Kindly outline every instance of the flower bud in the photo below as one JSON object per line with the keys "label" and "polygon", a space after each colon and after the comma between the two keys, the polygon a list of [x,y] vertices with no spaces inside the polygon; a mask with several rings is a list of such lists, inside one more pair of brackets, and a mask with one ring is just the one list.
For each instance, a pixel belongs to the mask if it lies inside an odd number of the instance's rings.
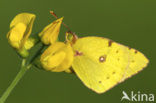
{"label": "flower bud", "polygon": [[52,44],[57,40],[61,25],[63,18],[64,17],[61,18],[56,20],[47,26],[39,33],[39,37],[41,37],[41,41],[46,45]]}
{"label": "flower bud", "polygon": [[17,50],[22,57],[28,56],[28,54],[27,50],[31,48],[34,44],[35,43],[35,39],[31,38],[31,40],[29,37],[31,33],[33,24],[36,16],[34,14],[26,13],[22,13],[20,14],[19,14],[16,16],[15,17],[12,21],[10,25],[10,30],[7,35],[7,38],[11,46]]}

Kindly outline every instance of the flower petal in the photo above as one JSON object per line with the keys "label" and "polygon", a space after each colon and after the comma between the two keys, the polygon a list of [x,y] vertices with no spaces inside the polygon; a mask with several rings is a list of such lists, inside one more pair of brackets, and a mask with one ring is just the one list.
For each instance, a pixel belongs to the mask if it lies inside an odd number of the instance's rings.
{"label": "flower petal", "polygon": [[45,50],[44,52],[41,56],[40,60],[42,65],[44,69],[56,72],[59,72],[64,71],[70,67],[73,61],[73,51],[71,46],[69,45],[71,44],[65,44],[62,42],[57,42],[55,43]]}
{"label": "flower petal", "polygon": [[15,17],[12,21],[10,25],[10,28],[13,28],[20,23],[24,24],[25,26],[26,24],[26,29],[24,33],[20,34],[16,34],[19,35],[24,35],[22,37],[24,38],[21,38],[21,42],[20,47],[21,49],[23,47],[26,41],[30,35],[32,31],[32,27],[35,19],[37,17],[33,14],[27,13],[22,13],[20,14],[19,14],[16,16]]}
{"label": "flower petal", "polygon": [[28,13],[21,13],[17,15],[16,15],[12,21],[10,25],[10,29],[11,28],[17,24],[20,23],[22,23],[26,25],[29,25],[32,19],[34,19],[36,16],[34,14]]}
{"label": "flower petal", "polygon": [[61,49],[66,52],[66,56],[64,60],[59,66],[52,70],[52,71],[57,72],[65,71],[66,70],[70,68],[72,64],[73,60],[73,54],[74,56],[72,48],[70,44],[66,44],[64,48]]}
{"label": "flower petal", "polygon": [[19,49],[20,47],[21,41],[23,37],[23,35],[26,30],[26,25],[22,23],[19,23],[17,24],[11,29],[7,35],[7,37],[9,40],[9,42],[14,48]]}

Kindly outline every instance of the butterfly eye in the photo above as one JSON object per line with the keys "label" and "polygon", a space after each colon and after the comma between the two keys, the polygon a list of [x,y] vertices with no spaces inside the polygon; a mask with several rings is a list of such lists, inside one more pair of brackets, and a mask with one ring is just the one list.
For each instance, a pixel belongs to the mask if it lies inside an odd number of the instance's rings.
{"label": "butterfly eye", "polygon": [[101,62],[107,61],[106,60],[106,55],[102,56],[99,58],[100,63]]}

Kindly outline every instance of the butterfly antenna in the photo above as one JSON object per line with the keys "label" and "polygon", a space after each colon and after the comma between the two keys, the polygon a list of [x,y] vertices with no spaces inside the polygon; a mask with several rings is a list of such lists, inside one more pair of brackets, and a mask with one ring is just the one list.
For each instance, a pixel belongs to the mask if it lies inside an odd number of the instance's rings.
{"label": "butterfly antenna", "polygon": [[[72,35],[73,33],[69,27],[63,22],[61,23],[63,24],[66,29],[67,27],[68,33],[69,31]],[[57,20],[58,18],[58,16],[53,12],[55,11],[50,11],[50,14],[56,18]]]}

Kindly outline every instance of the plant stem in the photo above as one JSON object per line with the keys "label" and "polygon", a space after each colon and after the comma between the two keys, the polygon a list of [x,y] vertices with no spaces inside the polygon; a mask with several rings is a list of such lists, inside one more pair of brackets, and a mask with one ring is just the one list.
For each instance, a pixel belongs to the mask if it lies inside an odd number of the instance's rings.
{"label": "plant stem", "polygon": [[12,91],[19,81],[24,75],[29,68],[31,66],[26,66],[25,63],[26,62],[24,58],[21,65],[21,68],[19,72],[14,79],[10,85],[4,93],[0,99],[0,103],[4,103],[9,95]]}

